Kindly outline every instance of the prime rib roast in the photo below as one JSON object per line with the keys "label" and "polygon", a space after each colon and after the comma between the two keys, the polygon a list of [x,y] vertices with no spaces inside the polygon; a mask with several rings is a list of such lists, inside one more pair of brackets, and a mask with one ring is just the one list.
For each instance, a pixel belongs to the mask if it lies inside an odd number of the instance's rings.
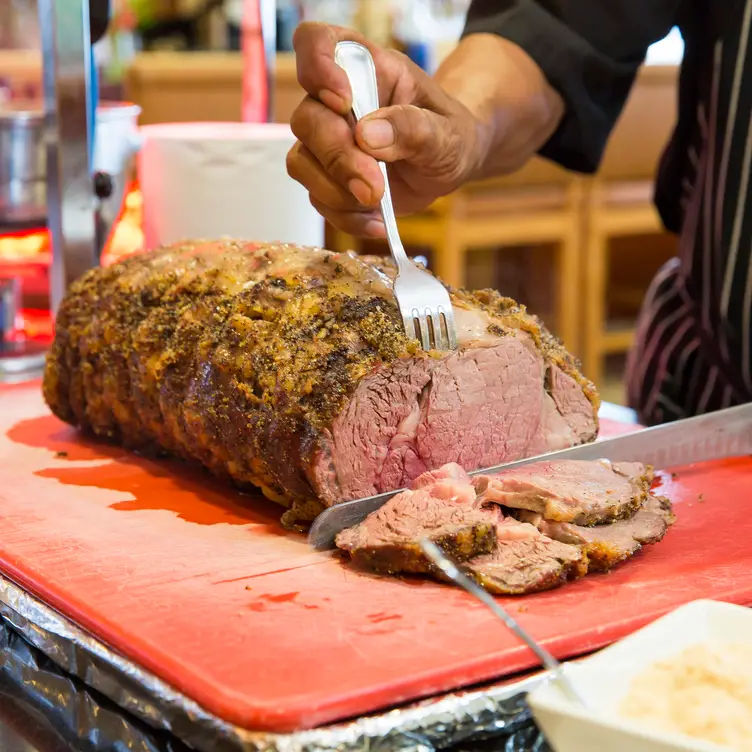
{"label": "prime rib roast", "polygon": [[[328,505],[405,486],[426,472],[454,462],[469,470],[594,440],[597,434],[598,397],[570,355],[524,307],[494,292],[451,290],[460,346],[455,352],[425,352],[405,336],[392,291],[393,268],[385,260],[284,245],[215,241],[178,244],[90,271],[72,285],[58,312],[55,338],[44,377],[44,395],[53,412],[63,420],[142,452],[170,454],[194,461],[241,486],[258,486],[266,496],[289,507],[282,520],[288,525],[311,520]],[[483,570],[494,583],[500,577],[495,532],[505,529],[487,505],[468,496],[467,509],[445,504],[422,522],[459,557],[491,556]],[[594,520],[590,512],[544,519],[561,526],[561,533],[539,532],[523,543],[537,557],[554,553],[562,571],[577,571],[573,544],[554,539],[590,534],[576,526]],[[380,553],[367,541],[362,548],[379,569],[392,559],[407,570],[423,567],[416,549],[404,550],[404,537],[392,553]],[[552,505],[571,506],[571,495],[556,501],[549,490],[523,509],[546,515]],[[513,499],[529,498],[530,477],[519,476],[519,486],[505,490],[504,505],[513,506]],[[631,513],[630,503],[606,502],[601,512],[616,519]],[[420,516],[431,507],[417,489],[406,503]],[[492,483],[482,492],[490,497],[497,492]]]}
{"label": "prime rib roast", "polygon": [[[442,577],[422,552],[420,540],[429,538],[464,565],[465,571],[487,590],[495,594],[523,594],[550,589],[594,571],[603,573],[636,553],[643,545],[659,542],[675,519],[669,501],[650,492],[653,470],[638,463],[613,464],[602,461],[541,462],[489,476],[470,477],[459,465],[451,464],[417,478],[408,490],[399,493],[357,526],[341,532],[335,542],[356,565],[387,574],[420,573]],[[494,528],[493,543],[489,548],[488,527]]]}

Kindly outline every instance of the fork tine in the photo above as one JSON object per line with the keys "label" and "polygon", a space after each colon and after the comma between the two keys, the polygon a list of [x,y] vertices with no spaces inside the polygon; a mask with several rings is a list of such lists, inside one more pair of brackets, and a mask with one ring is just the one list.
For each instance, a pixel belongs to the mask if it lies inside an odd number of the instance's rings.
{"label": "fork tine", "polygon": [[443,350],[447,349],[447,342],[442,328],[443,316],[443,309],[439,307],[435,310],[431,311],[430,321],[433,337],[434,347],[439,350]]}
{"label": "fork tine", "polygon": [[420,338],[423,350],[428,350],[433,349],[431,342],[430,335],[428,317],[430,313],[430,309],[424,309],[422,313],[415,311],[419,324],[421,337]]}
{"label": "fork tine", "polygon": [[408,312],[404,311],[402,317],[405,330],[409,337],[417,339],[424,350],[434,349],[445,350],[457,349],[456,336],[451,306],[448,311],[445,306],[439,305],[435,309],[428,307],[421,309],[414,307]]}
{"label": "fork tine", "polygon": [[458,349],[458,344],[456,335],[456,331],[454,322],[453,317],[450,317],[447,322],[448,336],[448,344],[450,350],[454,350]]}
{"label": "fork tine", "polygon": [[414,338],[420,340],[419,332],[416,326],[416,322],[410,313],[403,312],[402,314],[404,330],[408,337],[409,338]]}
{"label": "fork tine", "polygon": [[442,308],[444,320],[444,324],[446,329],[446,335],[447,349],[453,350],[457,349],[456,330],[454,320],[453,311],[450,303],[449,309],[445,310]]}

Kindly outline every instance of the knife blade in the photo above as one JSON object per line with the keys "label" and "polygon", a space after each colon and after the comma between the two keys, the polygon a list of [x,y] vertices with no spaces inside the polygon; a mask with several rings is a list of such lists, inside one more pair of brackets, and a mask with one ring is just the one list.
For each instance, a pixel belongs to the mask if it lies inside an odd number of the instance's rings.
{"label": "knife blade", "polygon": [[[742,405],[619,436],[469,472],[471,476],[497,473],[540,461],[607,459],[614,462],[641,462],[659,469],[682,466],[694,463],[752,454],[752,402]],[[320,514],[313,523],[308,536],[309,543],[319,551],[333,548],[337,533],[360,522],[405,488],[392,491],[334,505]]]}

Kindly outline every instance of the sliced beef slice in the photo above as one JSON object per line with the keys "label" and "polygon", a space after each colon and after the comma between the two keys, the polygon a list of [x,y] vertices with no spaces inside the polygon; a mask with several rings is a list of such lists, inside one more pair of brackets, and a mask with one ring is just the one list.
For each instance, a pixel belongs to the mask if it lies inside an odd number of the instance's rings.
{"label": "sliced beef slice", "polygon": [[540,462],[494,475],[476,477],[474,483],[483,503],[495,503],[509,508],[526,510],[539,514],[548,521],[563,522],[581,525],[590,525],[629,517],[646,501],[653,475],[652,469],[638,463],[611,463],[607,461],[587,461],[568,460],[553,462]]}
{"label": "sliced beef slice", "polygon": [[475,556],[488,553],[496,547],[496,525],[502,516],[500,510],[481,507],[478,503],[474,489],[465,471],[457,465],[449,465],[418,477],[410,489],[395,496],[357,526],[343,531],[336,537],[336,545],[348,553],[355,564],[372,571],[390,574],[401,573],[431,573],[434,567],[421,550],[420,541],[426,536],[457,561],[465,561]]}
{"label": "sliced beef slice", "polygon": [[465,571],[477,581],[484,589],[493,594],[516,595],[533,593],[558,587],[571,580],[584,576],[587,572],[587,557],[581,547],[560,542],[542,534],[534,526],[508,519],[498,526],[498,545],[492,553],[474,558],[465,564]]}
{"label": "sliced beef slice", "polygon": [[630,518],[610,523],[587,527],[547,520],[533,513],[523,511],[519,513],[520,519],[535,525],[540,532],[559,542],[579,546],[587,556],[589,571],[607,571],[639,551],[642,546],[660,541],[675,520],[670,501],[666,498],[649,495],[644,505]]}
{"label": "sliced beef slice", "polygon": [[[475,483],[459,465],[450,464],[418,476],[408,491],[398,494],[357,527],[341,532],[336,543],[362,567],[382,573],[421,573],[441,577],[420,549],[420,540],[428,536],[456,560],[464,563],[465,571],[492,594],[520,595],[550,589],[585,575],[589,571],[605,571],[637,552],[642,545],[659,541],[674,520],[669,500],[650,495],[648,489],[653,472],[639,464],[610,465],[598,462],[568,462],[531,465],[531,472],[521,478],[517,471],[487,478]],[[547,512],[553,509],[558,519],[525,508],[509,509],[520,500]],[[565,520],[603,518],[613,521],[588,527]],[[631,511],[631,517],[612,520]]]}

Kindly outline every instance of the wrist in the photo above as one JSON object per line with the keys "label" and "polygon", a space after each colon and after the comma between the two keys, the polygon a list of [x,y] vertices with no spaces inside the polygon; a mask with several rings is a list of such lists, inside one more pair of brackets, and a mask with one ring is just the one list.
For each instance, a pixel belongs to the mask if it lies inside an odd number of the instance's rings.
{"label": "wrist", "polygon": [[550,85],[540,69],[528,54],[514,43],[492,34],[473,34],[464,38],[436,72],[436,80],[447,93],[463,105],[472,121],[472,135],[468,137],[467,181],[505,174],[518,169],[542,147],[554,133],[564,114],[564,101]]}

